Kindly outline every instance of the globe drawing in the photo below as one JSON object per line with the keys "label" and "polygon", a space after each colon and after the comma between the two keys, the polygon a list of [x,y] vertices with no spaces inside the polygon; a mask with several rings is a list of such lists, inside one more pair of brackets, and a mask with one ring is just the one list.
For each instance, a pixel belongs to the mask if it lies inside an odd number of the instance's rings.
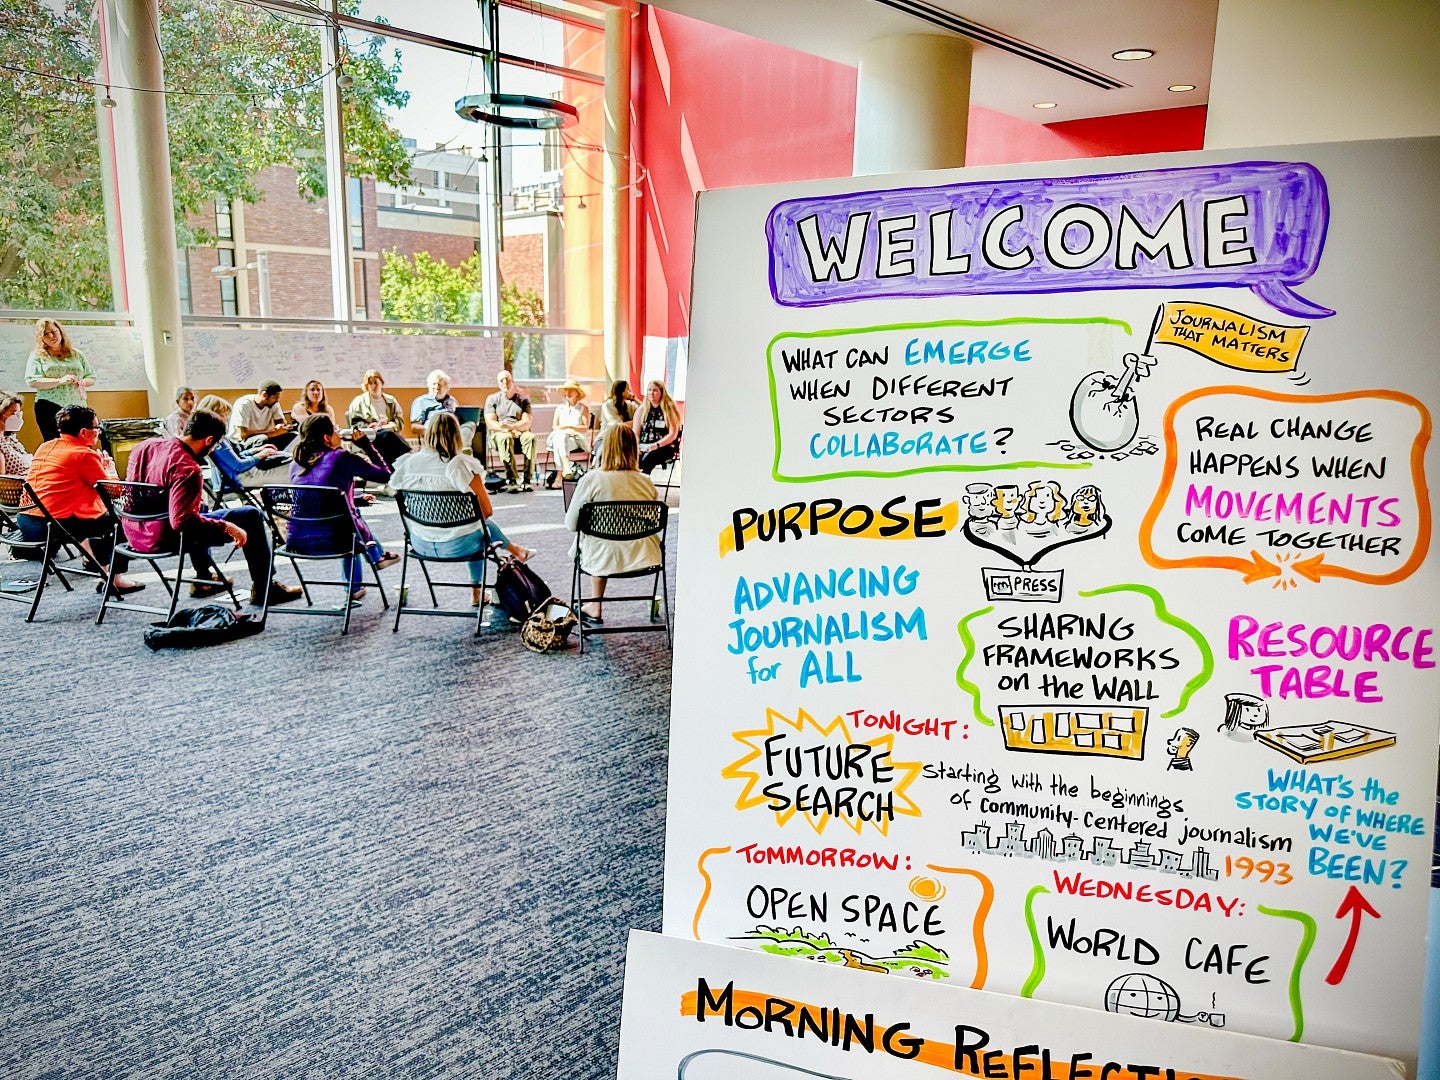
{"label": "globe drawing", "polygon": [[1159,978],[1146,973],[1130,972],[1117,978],[1108,985],[1105,994],[1105,1009],[1110,1012],[1166,1021],[1176,1021],[1180,1010],[1180,1000],[1176,991],[1168,984]]}

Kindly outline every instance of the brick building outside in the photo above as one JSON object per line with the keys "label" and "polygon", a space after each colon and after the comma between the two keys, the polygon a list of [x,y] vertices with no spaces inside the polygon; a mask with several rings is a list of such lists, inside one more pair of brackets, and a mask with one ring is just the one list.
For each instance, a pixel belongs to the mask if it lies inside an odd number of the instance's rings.
{"label": "brick building outside", "polygon": [[[195,315],[258,317],[262,312],[259,276],[253,268],[257,251],[267,253],[270,315],[276,318],[332,318],[328,199],[311,201],[299,193],[295,169],[274,165],[255,177],[264,198],[252,204],[217,199],[187,222],[217,238],[213,245],[190,247],[180,254],[182,308]],[[476,180],[478,161],[451,150],[416,154],[411,184],[402,189],[355,177],[349,181],[351,251],[355,318],[381,320],[380,277],[384,259],[391,250],[408,257],[422,251],[452,266],[458,265],[480,249]],[[558,242],[563,233],[558,200],[531,189],[519,198],[507,196],[503,227],[505,235],[499,258],[501,280],[544,297],[548,325],[564,325],[563,295]],[[220,265],[241,268],[235,276],[218,276],[212,271]]]}

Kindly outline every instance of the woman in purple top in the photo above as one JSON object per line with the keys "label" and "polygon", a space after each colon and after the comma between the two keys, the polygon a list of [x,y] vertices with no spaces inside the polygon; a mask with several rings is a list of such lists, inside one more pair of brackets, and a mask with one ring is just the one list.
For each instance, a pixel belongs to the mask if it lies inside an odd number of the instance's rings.
{"label": "woman in purple top", "polygon": [[[384,483],[392,472],[361,429],[352,432],[354,446],[364,453],[365,457],[347,451],[331,417],[323,413],[308,416],[301,425],[299,438],[292,451],[291,482],[295,484],[336,488],[341,492],[348,515],[365,544],[367,556],[379,571],[399,560],[399,556],[383,550],[373,537],[354,503],[353,481],[360,479]],[[286,544],[298,552],[331,552],[348,544],[349,532],[342,524],[334,527],[303,521],[290,523]],[[323,496],[300,493],[294,502],[301,517],[334,514],[337,508],[325,503]],[[364,595],[360,560],[347,560],[347,568],[353,599]]]}

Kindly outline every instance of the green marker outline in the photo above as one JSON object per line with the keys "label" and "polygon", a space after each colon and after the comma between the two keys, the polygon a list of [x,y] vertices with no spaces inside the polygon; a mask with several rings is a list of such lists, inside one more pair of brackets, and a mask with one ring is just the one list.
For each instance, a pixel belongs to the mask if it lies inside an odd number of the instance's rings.
{"label": "green marker outline", "polygon": [[1132,325],[1122,320],[1099,316],[1071,318],[1042,318],[1016,317],[988,320],[942,320],[930,322],[886,324],[862,327],[836,328],[805,332],[795,331],[781,332],[771,339],[766,348],[767,372],[775,449],[772,467],[772,479],[782,483],[810,483],[853,477],[896,478],[925,473],[1006,471],[1027,468],[1072,469],[1090,469],[1093,463],[1089,461],[1072,462],[1020,461],[979,465],[959,464],[941,464],[886,471],[858,469],[808,476],[789,476],[780,471],[782,448],[777,388],[773,363],[775,345],[783,339],[809,340],[839,336],[906,330],[927,330],[952,327],[986,327],[1028,325],[1107,325],[1121,328],[1127,336],[1133,336]]}
{"label": "green marker outline", "polygon": [[1213,653],[1207,641],[1198,629],[1178,616],[1169,612],[1164,599],[1156,589],[1136,583],[1124,583],[1088,590],[1080,590],[1076,595],[1087,598],[1122,591],[1137,592],[1150,598],[1158,620],[1174,627],[1186,635],[1196,646],[1200,653],[1202,661],[1201,670],[1184,685],[1178,704],[1174,709],[1160,714],[1160,718],[1168,718],[1183,713],[1191,697],[1208,682],[1214,671]]}
{"label": "green marker outline", "polygon": [[1031,939],[1033,959],[1031,972],[1020,991],[1020,998],[1031,998],[1046,974],[1046,960],[1034,916],[1034,902],[1039,895],[1048,894],[1050,890],[1042,885],[1037,885],[1030,890],[1026,897],[1024,908],[1024,918]]}
{"label": "green marker outline", "polygon": [[956,673],[957,685],[972,698],[972,713],[976,721],[985,727],[993,727],[996,722],[982,712],[980,687],[965,678],[965,671],[976,655],[974,636],[969,632],[968,623],[995,610],[994,604],[973,612],[961,619],[957,627],[964,650],[964,657]]}
{"label": "green marker outline", "polygon": [[[1161,718],[1169,718],[1183,713],[1193,695],[1209,681],[1214,671],[1214,657],[1210,646],[1198,629],[1178,616],[1169,612],[1163,597],[1154,588],[1136,583],[1122,583],[1091,590],[1078,590],[1077,596],[1085,598],[1119,592],[1134,592],[1149,598],[1158,621],[1178,629],[1196,645],[1201,657],[1201,670],[1184,684],[1178,703],[1173,709],[1159,714]],[[992,604],[962,617],[957,627],[965,655],[956,672],[957,685],[972,699],[972,713],[977,722],[991,728],[996,722],[983,713],[980,687],[965,677],[966,670],[976,655],[974,636],[968,627],[970,622],[995,610],[996,606]]]}
{"label": "green marker outline", "polygon": [[1288,994],[1295,1025],[1294,1030],[1288,1041],[1299,1042],[1304,1032],[1304,1012],[1300,983],[1302,970],[1315,941],[1317,930],[1316,920],[1304,911],[1272,908],[1257,903],[1256,910],[1262,915],[1290,919],[1300,923],[1302,928],[1302,939],[1298,948],[1288,983]]}

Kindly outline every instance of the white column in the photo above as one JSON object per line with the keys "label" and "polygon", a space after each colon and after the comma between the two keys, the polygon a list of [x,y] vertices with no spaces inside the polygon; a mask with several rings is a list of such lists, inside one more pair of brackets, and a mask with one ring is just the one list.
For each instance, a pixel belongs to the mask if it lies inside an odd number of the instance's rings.
{"label": "white column", "polygon": [[498,208],[494,182],[496,174],[495,162],[500,158],[500,141],[498,137],[493,139],[487,127],[483,152],[487,154],[489,160],[477,164],[477,218],[480,229],[479,239],[484,270],[481,285],[481,323],[497,326],[502,324],[500,300],[499,229],[500,212]]}
{"label": "white column", "polygon": [[960,167],[965,164],[972,55],[971,41],[955,36],[929,35],[904,35],[877,39],[862,46],[857,84],[853,170],[855,175]]}
{"label": "white column", "polygon": [[612,381],[626,377],[629,369],[629,298],[631,169],[630,165],[631,49],[632,12],[614,7],[605,12],[606,51],[603,218],[604,250],[603,306],[606,373]]}
{"label": "white column", "polygon": [[[331,23],[321,31],[323,70],[328,71],[322,81],[328,219],[332,266],[332,306],[334,319],[349,321],[354,317],[351,247],[348,216],[348,181],[345,165],[345,137],[340,89],[336,82],[341,70],[336,67],[341,54],[338,25]],[[338,0],[331,0],[331,11],[338,11]]]}
{"label": "white column", "polygon": [[151,414],[163,415],[171,410],[176,389],[185,382],[168,135],[165,110],[163,61],[154,29],[159,20],[158,0],[110,0],[102,6],[110,52],[111,93],[115,100],[120,218],[131,313],[143,345]]}
{"label": "white column", "polygon": [[1440,40],[1440,4],[1429,0],[1219,0],[1206,125],[1206,148],[1440,135],[1440,66],[1436,62],[1436,45]]}

